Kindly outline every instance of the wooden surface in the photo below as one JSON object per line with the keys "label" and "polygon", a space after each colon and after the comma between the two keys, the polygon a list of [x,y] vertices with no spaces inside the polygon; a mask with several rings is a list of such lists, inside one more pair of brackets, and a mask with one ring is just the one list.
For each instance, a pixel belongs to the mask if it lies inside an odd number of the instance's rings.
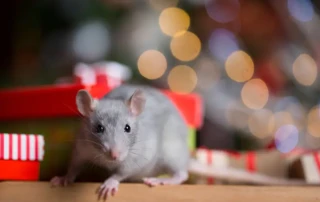
{"label": "wooden surface", "polygon": [[[320,201],[320,188],[316,187],[291,187],[247,186],[218,186],[192,185],[170,186],[166,186],[151,188],[141,184],[121,184],[119,191],[116,196],[107,200],[117,202],[170,202],[219,202],[262,202],[268,201],[279,202],[299,202]],[[80,183],[64,188],[50,188],[49,183],[43,182],[0,182],[0,202],[65,202],[92,202],[97,201],[95,190],[100,184]]]}

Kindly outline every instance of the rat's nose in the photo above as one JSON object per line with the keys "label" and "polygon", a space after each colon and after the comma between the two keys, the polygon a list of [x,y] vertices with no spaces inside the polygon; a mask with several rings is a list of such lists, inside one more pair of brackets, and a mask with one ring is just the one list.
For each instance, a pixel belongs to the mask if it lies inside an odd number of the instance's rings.
{"label": "rat's nose", "polygon": [[113,160],[115,160],[119,158],[119,152],[117,150],[113,149],[111,150],[110,151],[110,155]]}

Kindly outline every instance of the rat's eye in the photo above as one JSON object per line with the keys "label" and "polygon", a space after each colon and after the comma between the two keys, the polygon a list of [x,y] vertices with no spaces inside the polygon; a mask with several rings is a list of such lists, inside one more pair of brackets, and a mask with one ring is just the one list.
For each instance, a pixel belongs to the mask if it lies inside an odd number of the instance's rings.
{"label": "rat's eye", "polygon": [[95,132],[98,133],[103,133],[105,130],[104,126],[100,125],[102,124],[97,124],[95,128]]}
{"label": "rat's eye", "polygon": [[131,131],[131,127],[127,124],[126,124],[124,129],[125,131],[125,132],[129,133]]}

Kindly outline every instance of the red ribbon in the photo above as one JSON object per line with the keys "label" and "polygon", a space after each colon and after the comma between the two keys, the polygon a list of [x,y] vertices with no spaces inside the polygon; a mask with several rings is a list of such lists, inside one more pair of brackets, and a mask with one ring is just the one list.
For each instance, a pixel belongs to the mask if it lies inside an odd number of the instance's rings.
{"label": "red ribbon", "polygon": [[248,152],[247,155],[247,169],[250,171],[248,172],[252,172],[256,171],[255,153],[253,152]]}
{"label": "red ribbon", "polygon": [[320,171],[320,163],[319,154],[316,152],[314,152],[313,155],[315,162],[317,166],[319,173]]}
{"label": "red ribbon", "polygon": [[[212,165],[213,161],[213,157],[212,152],[214,151],[205,148],[201,148],[206,152],[207,159],[207,163],[208,165]],[[207,184],[214,184],[214,178],[212,177],[208,177],[207,180]]]}

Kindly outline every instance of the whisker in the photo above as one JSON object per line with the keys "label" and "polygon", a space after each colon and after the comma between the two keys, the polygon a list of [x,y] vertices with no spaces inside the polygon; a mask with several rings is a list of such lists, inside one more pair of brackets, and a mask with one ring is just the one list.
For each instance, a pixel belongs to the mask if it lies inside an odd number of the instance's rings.
{"label": "whisker", "polygon": [[78,118],[83,118],[79,113],[79,112],[71,107],[72,106],[65,104],[67,103],[62,102],[61,103],[67,107],[69,109],[77,114]]}
{"label": "whisker", "polygon": [[97,145],[103,148],[104,146],[103,145],[87,139],[75,139],[75,141],[80,141],[89,142]]}

